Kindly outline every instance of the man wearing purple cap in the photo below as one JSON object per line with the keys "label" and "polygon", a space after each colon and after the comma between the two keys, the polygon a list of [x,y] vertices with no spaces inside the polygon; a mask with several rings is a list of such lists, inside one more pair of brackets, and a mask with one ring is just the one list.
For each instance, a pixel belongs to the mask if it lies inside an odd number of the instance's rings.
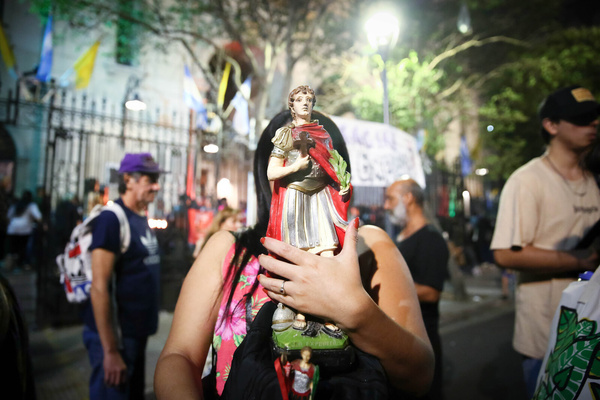
{"label": "man wearing purple cap", "polygon": [[515,302],[516,310],[513,343],[515,350],[522,355],[528,398],[533,396],[539,370],[548,345],[551,323],[563,290],[576,278],[578,273],[587,270],[594,270],[598,265],[598,250],[591,248],[578,249],[578,243],[600,218],[600,192],[592,175],[582,167],[582,160],[597,136],[599,105],[589,90],[578,86],[570,86],[559,90],[548,96],[540,106],[541,133],[547,144],[547,151],[540,157],[535,158],[515,171],[508,179],[501,194],[496,226],[491,245],[496,262],[501,266],[519,271]]}
{"label": "man wearing purple cap", "polygon": [[114,202],[122,207],[127,218],[131,239],[127,250],[122,253],[120,232],[121,224],[115,212],[104,210],[94,221],[92,243],[89,248],[92,253],[92,271],[91,302],[85,306],[83,336],[92,368],[90,383],[90,399],[144,399],[145,354],[147,338],[156,332],[158,324],[159,294],[159,271],[160,261],[158,243],[154,234],[149,227],[145,212],[159,190],[158,177],[162,171],[149,153],[127,153],[121,162],[119,170],[119,188],[120,198]]}

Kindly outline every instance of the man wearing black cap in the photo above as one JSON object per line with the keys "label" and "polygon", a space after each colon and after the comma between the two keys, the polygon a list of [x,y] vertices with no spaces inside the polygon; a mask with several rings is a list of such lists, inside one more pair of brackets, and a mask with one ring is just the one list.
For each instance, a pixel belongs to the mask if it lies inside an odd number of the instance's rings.
{"label": "man wearing black cap", "polygon": [[83,336],[92,368],[92,375],[90,379],[90,399],[144,399],[145,350],[148,336],[156,332],[158,325],[159,291],[159,271],[160,261],[156,237],[149,227],[145,212],[159,190],[158,177],[162,171],[149,153],[127,153],[121,162],[119,172],[119,199],[115,201],[124,211],[130,230],[129,246],[123,252],[121,238],[123,224],[115,212],[105,210],[94,221],[92,243],[89,248],[92,253],[92,269],[91,304],[86,305]]}
{"label": "man wearing black cap", "polygon": [[516,295],[516,311],[513,344],[516,351],[523,355],[523,364],[529,399],[533,394],[537,377],[548,344],[551,322],[563,291],[577,276],[578,272],[595,269],[598,264],[598,253],[594,248],[576,249],[578,243],[600,217],[600,192],[592,175],[581,167],[581,160],[596,138],[598,125],[599,105],[589,90],[578,86],[570,86],[559,90],[548,96],[540,106],[539,115],[542,135],[547,144],[547,151],[540,157],[535,158],[515,171],[506,182],[501,195],[495,230],[491,245],[496,262],[501,266],[519,271]]}

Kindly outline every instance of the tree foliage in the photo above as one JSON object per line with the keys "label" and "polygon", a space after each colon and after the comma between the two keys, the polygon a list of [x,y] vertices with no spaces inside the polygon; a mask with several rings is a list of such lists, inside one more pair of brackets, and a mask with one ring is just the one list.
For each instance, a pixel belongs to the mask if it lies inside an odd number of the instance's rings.
{"label": "tree foliage", "polygon": [[526,160],[541,154],[544,145],[540,132],[540,123],[537,117],[537,108],[545,96],[560,87],[577,84],[590,88],[595,94],[600,93],[600,78],[597,73],[600,65],[597,55],[600,50],[600,27],[572,28],[559,31],[538,42],[530,51],[519,58],[498,68],[482,86],[482,91],[490,95],[480,110],[482,125],[494,125],[494,130],[483,137],[489,161],[495,164],[494,171],[497,177],[505,178]]}
{"label": "tree foliage", "polygon": [[[260,0],[176,0],[80,0],[75,2],[68,0],[32,0],[32,10],[45,17],[51,12],[56,20],[68,21],[72,28],[88,32],[94,28],[105,29],[117,26],[135,26],[139,33],[138,43],[169,44],[179,44],[190,57],[193,65],[201,70],[210,87],[209,98],[216,99],[225,61],[232,64],[230,99],[241,84],[245,75],[251,74],[253,78],[251,105],[251,113],[260,122],[264,117],[268,99],[278,66],[283,63],[284,79],[283,90],[288,89],[294,67],[301,59],[324,60],[340,51],[349,47],[348,43],[352,40],[352,19],[359,11],[358,0],[308,0],[300,2],[291,0],[266,1]],[[211,64],[201,55],[204,51],[214,54]],[[235,42],[235,52],[227,51],[225,44]],[[216,110],[224,119],[228,111]],[[284,96],[288,93],[281,93],[282,105]]]}
{"label": "tree foliage", "polygon": [[[555,88],[575,83],[587,86],[596,94],[600,93],[600,87],[597,76],[598,27],[593,25],[600,20],[600,3],[584,1],[544,0],[449,0],[440,2],[432,1],[404,2],[402,19],[404,23],[402,35],[387,64],[391,124],[414,134],[422,127],[428,132],[425,150],[433,158],[444,148],[444,133],[453,115],[467,115],[469,110],[479,110],[481,140],[476,165],[489,168],[493,178],[505,178],[516,168],[541,152],[544,145],[540,136],[536,110],[541,100]],[[328,98],[337,99],[336,108],[342,112],[353,111],[359,118],[382,121],[382,87],[379,75],[384,65],[380,57],[372,54],[370,63],[353,63],[346,61],[339,66],[343,69],[351,68],[351,72],[339,71],[326,81],[323,91]],[[457,31],[458,10],[464,2],[469,8],[472,24],[472,32],[464,36]],[[487,125],[494,125],[493,133],[486,132]]]}

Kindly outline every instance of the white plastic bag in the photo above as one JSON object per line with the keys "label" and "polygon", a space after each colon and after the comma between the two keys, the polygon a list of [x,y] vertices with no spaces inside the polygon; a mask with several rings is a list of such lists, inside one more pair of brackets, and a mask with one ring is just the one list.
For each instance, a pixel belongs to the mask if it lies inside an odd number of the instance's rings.
{"label": "white plastic bag", "polygon": [[534,400],[560,399],[569,400],[573,399],[592,400],[600,400],[600,266],[588,281],[583,280],[571,283],[563,292],[560,304],[554,316],[549,344],[543,362],[538,379]]}

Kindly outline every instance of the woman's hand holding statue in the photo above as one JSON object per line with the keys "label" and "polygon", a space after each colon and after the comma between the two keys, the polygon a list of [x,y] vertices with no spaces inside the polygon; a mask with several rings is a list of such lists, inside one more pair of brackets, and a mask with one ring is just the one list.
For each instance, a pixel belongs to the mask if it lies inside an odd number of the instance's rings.
{"label": "woman's hand holding statue", "polygon": [[[301,312],[317,316],[334,323],[345,331],[356,329],[361,312],[367,309],[372,301],[362,285],[360,270],[356,248],[358,219],[354,219],[347,229],[344,247],[338,255],[331,257],[324,257],[312,254],[272,238],[263,238],[263,244],[268,251],[280,256],[283,260],[262,254],[259,259],[262,266],[274,276],[282,277],[278,278],[259,275],[260,282],[269,297]],[[281,293],[282,279],[285,280],[284,294]]]}

